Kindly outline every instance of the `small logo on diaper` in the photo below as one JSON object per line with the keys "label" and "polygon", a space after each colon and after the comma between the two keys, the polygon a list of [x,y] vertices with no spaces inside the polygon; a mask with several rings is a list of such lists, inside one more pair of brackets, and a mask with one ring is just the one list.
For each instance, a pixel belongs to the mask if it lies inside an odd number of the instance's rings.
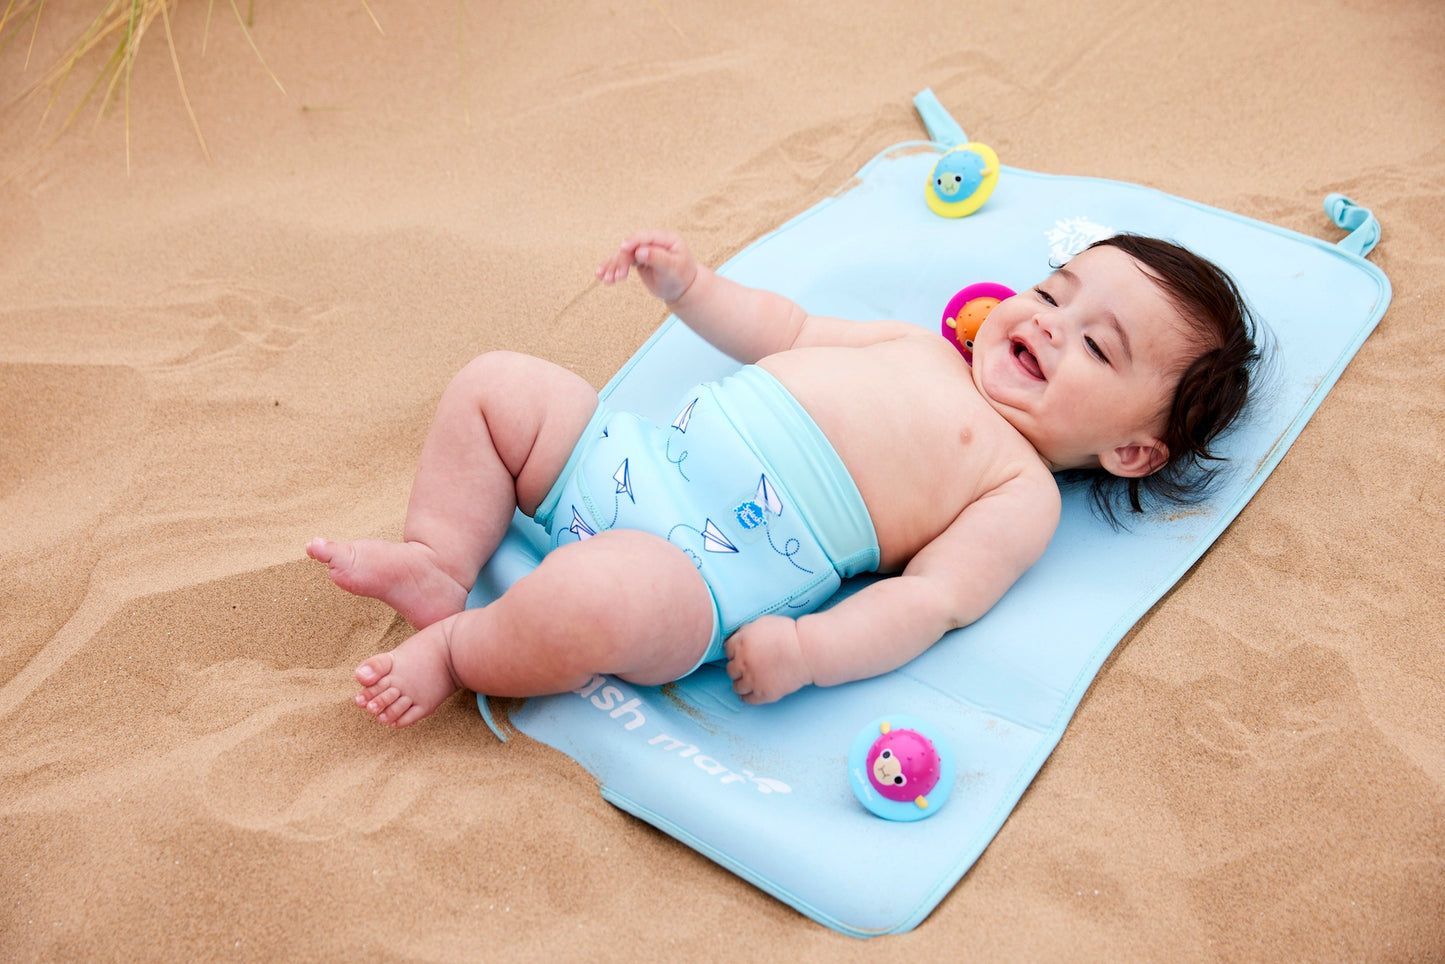
{"label": "small logo on diaper", "polygon": [[734,514],[739,524],[746,530],[751,530],[766,525],[766,518],[762,507],[752,500],[748,500],[735,507]]}
{"label": "small logo on diaper", "polygon": [[744,534],[750,536],[747,542],[756,541],[766,534],[762,530],[769,524],[769,516],[781,517],[784,510],[784,504],[776,488],[766,475],[760,475],[755,491],[738,495],[732,513]]}

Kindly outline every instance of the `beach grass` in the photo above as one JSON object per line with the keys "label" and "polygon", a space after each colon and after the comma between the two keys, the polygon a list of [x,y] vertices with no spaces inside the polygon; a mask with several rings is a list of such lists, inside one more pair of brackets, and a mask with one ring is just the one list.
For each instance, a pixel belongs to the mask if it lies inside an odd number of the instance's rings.
{"label": "beach grass", "polygon": [[[44,97],[46,103],[38,127],[43,130],[60,101],[61,91],[69,87],[84,63],[98,56],[104,59],[49,141],[53,143],[91,103],[98,101],[97,120],[118,103],[124,113],[127,170],[130,162],[130,76],[147,36],[158,26],[163,33],[181,98],[200,149],[209,160],[210,153],[186,89],[171,25],[172,13],[181,0],[100,0],[95,16],[57,58],[16,100]],[[0,17],[0,53],[12,45],[24,45],[24,69],[28,70],[45,12],[46,0],[8,0]],[[267,63],[251,34],[255,0],[249,0],[244,15],[236,0],[225,0],[251,50],[284,95],[285,88]],[[208,0],[202,46],[204,53],[216,0]],[[380,32],[381,26],[365,0],[360,2]]]}

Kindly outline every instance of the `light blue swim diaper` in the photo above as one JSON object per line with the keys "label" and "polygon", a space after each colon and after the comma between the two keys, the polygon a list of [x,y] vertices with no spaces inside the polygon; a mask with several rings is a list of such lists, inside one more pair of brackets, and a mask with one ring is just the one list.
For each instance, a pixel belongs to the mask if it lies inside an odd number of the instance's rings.
{"label": "light blue swim diaper", "polygon": [[552,548],[615,528],[647,531],[667,540],[688,554],[703,576],[714,600],[712,643],[698,665],[724,658],[723,641],[742,625],[768,613],[797,617],[813,611],[836,592],[843,578],[878,568],[879,556],[876,534],[860,493],[831,444],[804,409],[772,375],[753,365],[723,380],[698,386],[684,395],[672,424],[664,428],[633,414],[613,411],[600,404],[558,479],[533,517],[550,534]]}

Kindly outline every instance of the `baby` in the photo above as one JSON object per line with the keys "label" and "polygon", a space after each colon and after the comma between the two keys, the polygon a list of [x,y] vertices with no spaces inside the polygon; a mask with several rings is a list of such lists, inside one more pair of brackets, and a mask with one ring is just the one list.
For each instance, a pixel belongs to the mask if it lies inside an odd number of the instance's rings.
{"label": "baby", "polygon": [[[984,614],[1044,551],[1059,521],[1061,500],[1054,473],[1080,469],[1123,481],[1137,511],[1140,485],[1158,479],[1165,494],[1181,494],[1211,456],[1208,445],[1242,410],[1255,353],[1251,320],[1234,283],[1214,265],[1170,243],[1129,235],[1099,241],[1038,285],[997,305],[976,335],[971,368],[948,341],[912,323],[816,317],[778,294],[743,287],[699,265],[677,235],[652,229],[632,235],[595,272],[604,285],[623,281],[634,267],[647,287],[696,333],[745,365],[737,375],[688,391],[667,428],[607,408],[584,379],[542,360],[501,351],[478,357],[445,390],[422,451],[401,542],[313,540],[306,548],[342,589],[385,601],[419,630],[396,648],[359,665],[357,704],[391,727],[420,721],[460,687],[502,697],[572,691],[600,672],[646,686],[679,679],[706,662],[724,660],[736,694],[749,703],[769,703],[808,684],[831,685],[888,672]],[[536,568],[486,608],[464,610],[468,592],[519,508],[547,528],[554,548]],[[815,611],[848,575],[873,570],[889,574],[824,611]]]}

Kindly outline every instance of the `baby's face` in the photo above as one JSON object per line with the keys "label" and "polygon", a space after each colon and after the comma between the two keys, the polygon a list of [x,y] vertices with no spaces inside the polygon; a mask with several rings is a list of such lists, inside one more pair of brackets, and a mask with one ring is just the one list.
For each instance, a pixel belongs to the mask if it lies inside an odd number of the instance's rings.
{"label": "baby's face", "polygon": [[1142,265],[1119,249],[1105,246],[1086,250],[1037,286],[1001,303],[987,318],[975,341],[972,373],[977,386],[988,402],[1030,441],[1053,469],[1102,467],[1117,475],[1146,475],[1161,465],[1163,424],[1179,377],[1196,350],[1187,322]]}

